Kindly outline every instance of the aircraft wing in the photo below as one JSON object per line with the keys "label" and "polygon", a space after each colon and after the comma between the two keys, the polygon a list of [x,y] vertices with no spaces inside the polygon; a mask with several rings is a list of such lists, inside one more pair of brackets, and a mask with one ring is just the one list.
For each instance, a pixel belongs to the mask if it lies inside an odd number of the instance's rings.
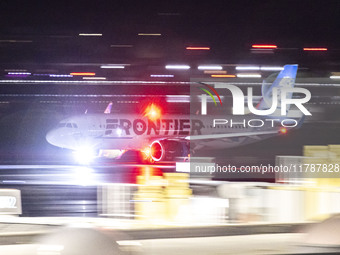
{"label": "aircraft wing", "polygon": [[220,134],[202,135],[188,136],[184,139],[191,140],[197,140],[216,139],[226,138],[241,137],[245,137],[245,136],[249,137],[253,136],[266,135],[275,134],[279,133],[279,130],[275,130],[273,131],[263,131],[251,132],[233,133]]}

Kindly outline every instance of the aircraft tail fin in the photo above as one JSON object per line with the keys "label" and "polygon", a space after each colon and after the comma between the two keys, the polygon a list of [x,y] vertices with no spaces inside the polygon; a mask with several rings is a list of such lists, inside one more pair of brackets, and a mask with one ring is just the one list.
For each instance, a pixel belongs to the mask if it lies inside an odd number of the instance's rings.
{"label": "aircraft tail fin", "polygon": [[[297,63],[293,65],[285,65],[283,69],[278,75],[272,84],[268,83],[265,79],[263,82],[261,91],[262,93],[262,98],[256,108],[260,110],[268,109],[271,107],[272,103],[273,88],[277,88],[278,100],[280,101],[281,90],[279,89],[286,88],[293,88],[295,84],[295,80],[297,72],[298,67]],[[287,93],[289,94],[285,97],[288,98],[292,98],[292,93]],[[287,109],[287,113],[289,109],[289,107],[288,106]]]}
{"label": "aircraft tail fin", "polygon": [[113,103],[111,101],[106,108],[104,112],[106,114],[110,114],[111,112],[112,107]]}

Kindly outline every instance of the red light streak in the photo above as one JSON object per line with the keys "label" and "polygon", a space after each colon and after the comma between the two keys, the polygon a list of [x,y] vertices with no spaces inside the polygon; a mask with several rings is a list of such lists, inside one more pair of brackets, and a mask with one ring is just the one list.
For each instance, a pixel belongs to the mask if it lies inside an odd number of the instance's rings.
{"label": "red light streak", "polygon": [[194,47],[190,46],[185,48],[188,50],[210,50],[210,47]]}
{"label": "red light streak", "polygon": [[252,48],[263,49],[277,49],[277,45],[252,45]]}
{"label": "red light streak", "polygon": [[77,76],[95,76],[96,74],[92,72],[73,72],[71,73],[70,74],[70,75]]}

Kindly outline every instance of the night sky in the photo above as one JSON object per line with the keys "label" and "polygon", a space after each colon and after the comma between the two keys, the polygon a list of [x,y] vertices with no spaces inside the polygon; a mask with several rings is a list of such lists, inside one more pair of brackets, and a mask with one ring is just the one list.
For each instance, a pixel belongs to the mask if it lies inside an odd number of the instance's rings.
{"label": "night sky", "polygon": [[[0,21],[2,25],[0,29],[0,35],[5,39],[15,36],[40,39],[44,36],[75,36],[79,33],[103,33],[103,39],[110,43],[129,43],[134,44],[138,42],[137,33],[162,33],[162,47],[167,48],[179,41],[188,44],[207,45],[226,57],[233,52],[248,48],[253,43],[278,43],[285,47],[318,46],[338,47],[338,37],[340,1],[279,1],[268,0],[260,1],[137,1],[11,1],[3,0],[0,4]],[[78,42],[74,41],[75,48]]]}

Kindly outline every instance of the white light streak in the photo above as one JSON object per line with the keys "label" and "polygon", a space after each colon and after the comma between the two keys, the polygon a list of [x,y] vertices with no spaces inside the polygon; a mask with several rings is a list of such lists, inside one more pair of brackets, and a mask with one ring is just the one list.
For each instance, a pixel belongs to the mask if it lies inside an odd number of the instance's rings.
{"label": "white light streak", "polygon": [[167,78],[171,78],[175,76],[171,74],[168,75],[166,75],[158,74],[160,75],[156,74],[151,74],[150,77],[156,78],[160,77],[163,78],[161,77]]}
{"label": "white light streak", "polygon": [[271,66],[263,66],[259,69],[262,71],[280,71],[284,69],[283,67],[275,66],[269,67]]}
{"label": "white light streak", "polygon": [[100,68],[107,69],[123,69],[126,67],[123,65],[101,65]]}
{"label": "white light streak", "polygon": [[260,70],[260,67],[258,66],[238,66],[237,65],[236,70]]}
{"label": "white light streak", "polygon": [[190,66],[188,65],[166,65],[165,68],[168,69],[173,69],[182,70],[186,70],[190,69]]}
{"label": "white light streak", "polygon": [[235,75],[239,78],[261,78],[261,74],[237,74]]}
{"label": "white light streak", "polygon": [[202,66],[198,66],[198,70],[222,70],[222,66],[214,65],[200,65]]}
{"label": "white light streak", "polygon": [[99,36],[97,37],[104,35],[101,33],[79,33],[79,36]]}

